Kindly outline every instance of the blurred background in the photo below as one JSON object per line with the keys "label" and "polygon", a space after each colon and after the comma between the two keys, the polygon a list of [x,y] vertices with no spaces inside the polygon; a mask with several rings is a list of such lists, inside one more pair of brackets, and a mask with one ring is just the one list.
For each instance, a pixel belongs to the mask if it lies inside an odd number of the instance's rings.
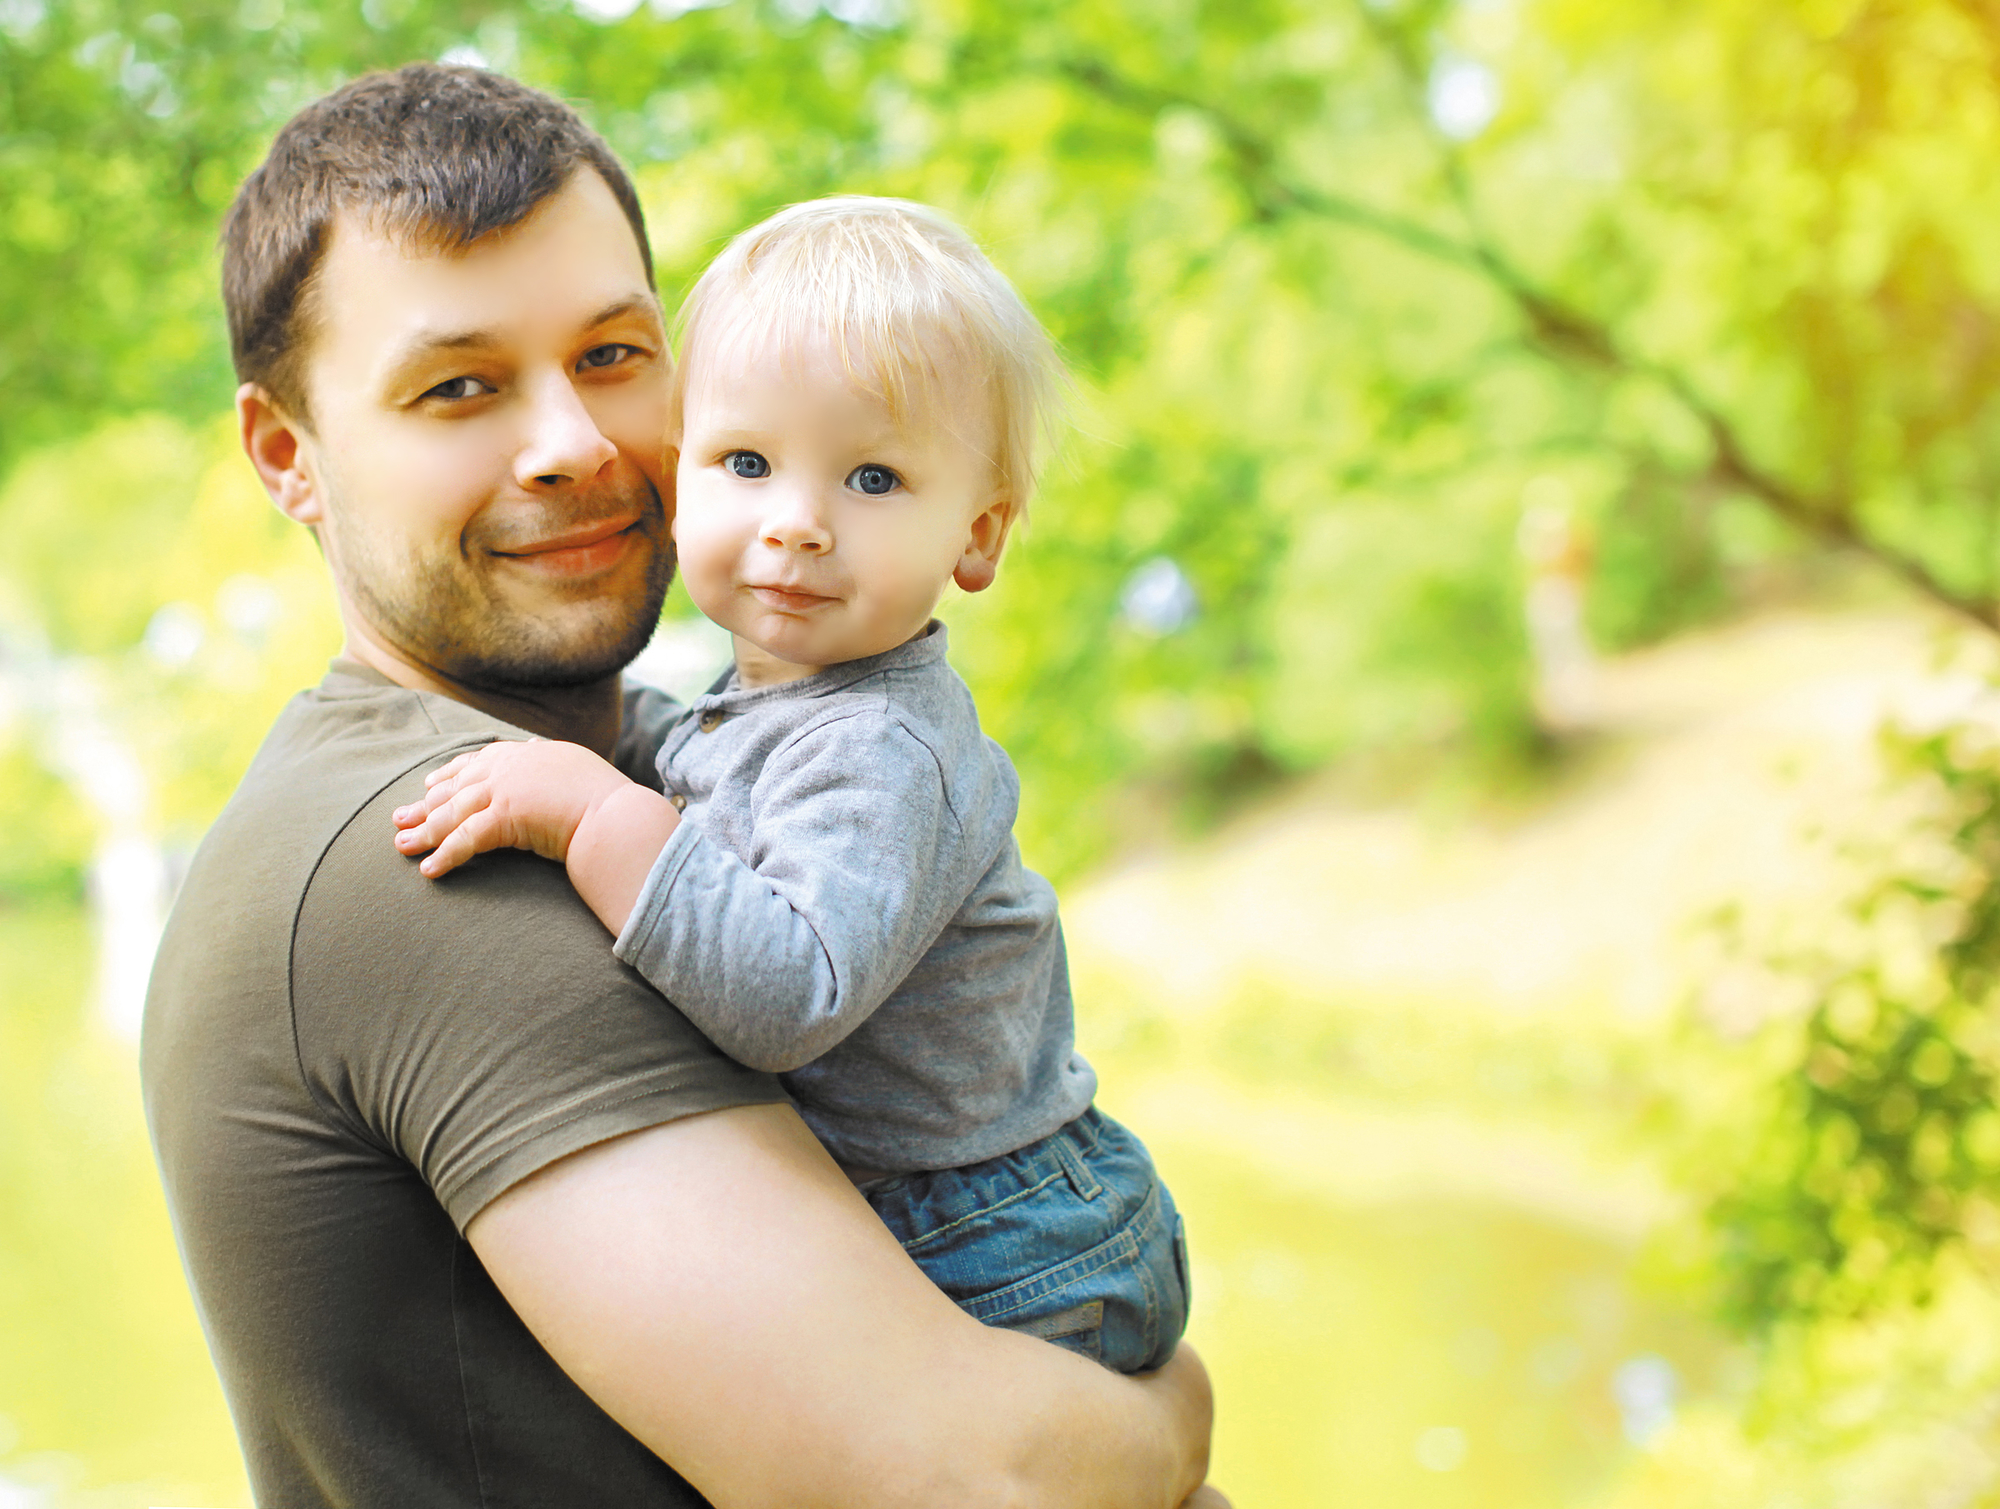
{"label": "blurred background", "polygon": [[[637,172],[669,304],[729,234],[783,203],[835,190],[911,195],[969,224],[1061,340],[1079,379],[1076,432],[995,592],[948,604],[957,660],[1024,776],[1023,849],[1062,889],[1081,1001],[1080,1035],[1113,1109],[1153,1143],[1192,1230],[1196,1339],[1218,1382],[1216,1477],[1245,1508],[2000,1504],[2000,753],[1991,676],[2000,584],[2000,4],[1993,0],[666,0],[0,0],[0,1509],[248,1504],[227,1421],[176,1262],[137,1103],[133,1037],[152,945],[177,877],[285,697],[316,680],[339,635],[312,544],[271,510],[234,448],[213,236],[229,197],[284,117],[358,71],[427,57],[498,68],[573,100]],[[643,670],[672,688],[701,685],[726,649],[677,594]]]}

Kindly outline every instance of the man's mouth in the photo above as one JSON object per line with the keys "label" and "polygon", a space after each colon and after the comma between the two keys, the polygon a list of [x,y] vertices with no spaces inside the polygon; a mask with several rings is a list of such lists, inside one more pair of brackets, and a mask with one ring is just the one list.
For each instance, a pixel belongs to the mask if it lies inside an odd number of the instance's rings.
{"label": "man's mouth", "polygon": [[505,559],[517,561],[536,571],[563,577],[592,575],[605,570],[621,561],[634,540],[639,520],[625,515],[578,526],[524,543],[516,543],[504,550],[495,549],[492,553]]}

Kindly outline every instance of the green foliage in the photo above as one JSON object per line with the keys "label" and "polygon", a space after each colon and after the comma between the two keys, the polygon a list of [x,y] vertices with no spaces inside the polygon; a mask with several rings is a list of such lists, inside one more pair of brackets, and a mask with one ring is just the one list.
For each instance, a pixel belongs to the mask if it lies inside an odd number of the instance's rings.
{"label": "green foliage", "polygon": [[1740,1323],[1759,1331],[1883,1313],[1927,1300],[1954,1259],[1991,1257],[2000,1228],[2000,1112],[1994,1108],[2000,1056],[2000,762],[1991,730],[1963,727],[1940,733],[1884,735],[1905,792],[1921,799],[1899,842],[1864,865],[1867,880],[1823,931],[1823,944],[1782,962],[1783,970],[1806,987],[1810,1004],[1801,1018],[1771,1027],[1775,1070],[1747,1109],[1754,1126],[1742,1160],[1730,1169],[1710,1212],[1731,1310]]}
{"label": "green foliage", "polygon": [[1650,643],[1711,618],[1728,603],[1728,587],[1719,543],[1711,523],[1712,500],[1654,473],[1635,471],[1608,504],[1598,528],[1591,586],[1591,624],[1597,642],[1608,648],[1625,648]]}
{"label": "green foliage", "polygon": [[[464,50],[578,101],[638,171],[670,301],[726,235],[782,202],[834,189],[913,194],[966,218],[1058,334],[1085,383],[1087,423],[991,607],[963,605],[965,650],[990,724],[1029,772],[1033,848],[1061,869],[1101,851],[1115,827],[1093,795],[1134,779],[1209,804],[1251,772],[1299,769],[1361,749],[1431,745],[1511,764],[1532,747],[1511,532],[1522,489],[1549,470],[1582,476],[1575,505],[1600,542],[1592,621],[1611,645],[1652,639],[1725,605],[1737,560],[1718,548],[1712,520],[1742,499],[1825,541],[1858,541],[1921,586],[1980,608],[1994,564],[1991,352],[2000,269],[1990,254],[1993,30],[1952,0],[1885,0],[1827,7],[1522,5],[1004,5],[995,0],[828,12],[751,0],[688,11],[643,5],[611,24],[554,3],[369,1],[354,8],[193,0],[167,15],[135,0],[10,8],[0,58],[0,148],[17,195],[0,309],[10,332],[1,380],[0,475],[27,467],[13,513],[75,520],[112,550],[148,548],[132,445],[58,505],[46,449],[143,411],[201,424],[229,398],[210,240],[228,196],[274,126],[302,101],[359,69]],[[1180,635],[1150,643],[1120,622],[1119,586],[1156,554],[1180,561],[1203,611]],[[59,644],[96,651],[133,640],[140,602],[98,609],[40,587]],[[1490,127],[1440,127],[1427,98],[1451,69],[1486,69],[1501,107]],[[164,440],[151,465],[169,496],[188,473]]]}
{"label": "green foliage", "polygon": [[[1605,187],[1558,193],[1542,218],[1556,233],[1537,241],[1508,238],[1568,306],[1614,337],[1614,372],[1659,376],[1711,436],[1706,473],[1831,541],[1854,536],[1913,580],[1994,622],[1994,414],[2000,386],[1992,335],[2000,315],[2000,269],[1988,231],[1997,202],[1987,162],[2000,120],[2000,24],[1989,7],[1950,0],[1849,0],[1794,6],[1710,3],[1603,8],[1556,0],[1535,7],[1533,45],[1515,51],[1526,88],[1492,137],[1502,159],[1550,146],[1549,113],[1568,116],[1571,173]],[[1481,174],[1482,203],[1498,207],[1496,179]]]}
{"label": "green foliage", "polygon": [[[10,332],[0,383],[0,469],[30,551],[19,563],[60,647],[100,652],[135,639],[145,593],[108,605],[73,562],[45,582],[40,569],[73,523],[108,551],[145,555],[189,470],[164,431],[107,431],[95,456],[76,455],[74,438],[149,411],[199,426],[229,398],[210,239],[229,194],[279,120],[346,74],[415,56],[474,55],[578,101],[634,166],[653,218],[664,294],[675,299],[723,237],[782,202],[836,189],[906,194],[940,203],[969,222],[1057,333],[1086,387],[1085,425],[991,605],[961,605],[962,645],[989,723],[1028,773],[1030,849],[1059,870],[1084,862],[1117,836],[1106,787],[1137,782],[1209,809],[1248,780],[1369,749],[1446,748],[1508,766],[1534,748],[1511,540],[1522,489],[1550,471],[1583,477],[1574,504],[1600,542],[1591,618],[1611,645],[1651,639],[1724,606],[1738,561],[1719,549],[1711,521],[1741,499],[1825,541],[1859,543],[1924,588],[1982,611],[1992,575],[1996,296],[1986,142],[1996,128],[1992,30],[1950,0],[1792,7],[1520,5],[1026,5],[979,0],[830,14],[793,3],[640,8],[610,24],[554,3],[368,1],[354,8],[195,0],[166,15],[134,0],[12,6],[0,58],[0,150],[17,193],[0,308]],[[1120,619],[1120,586],[1163,553],[1188,573],[1202,611],[1181,633],[1151,642]],[[1439,79],[1484,68],[1502,108],[1488,129],[1432,111]]]}
{"label": "green foliage", "polygon": [[70,791],[21,743],[0,743],[0,829],[9,836],[0,849],[0,905],[37,900],[72,900],[81,896],[94,833],[89,820]]}
{"label": "green foliage", "polygon": [[[13,472],[0,496],[0,530],[9,540],[10,575],[45,633],[65,650],[98,655],[127,648],[140,640],[154,611],[186,589],[182,577],[190,563],[174,545],[182,537],[203,460],[195,435],[173,421],[155,416],[115,422],[68,444],[39,450]],[[79,549],[79,536],[116,541],[118,549]]]}

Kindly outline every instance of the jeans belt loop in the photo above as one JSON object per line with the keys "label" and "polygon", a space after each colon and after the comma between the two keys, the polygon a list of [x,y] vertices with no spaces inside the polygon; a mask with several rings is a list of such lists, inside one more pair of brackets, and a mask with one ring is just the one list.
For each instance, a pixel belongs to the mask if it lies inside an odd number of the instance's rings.
{"label": "jeans belt loop", "polygon": [[1077,1195],[1086,1202],[1093,1200],[1104,1190],[1085,1164],[1066,1131],[1057,1133],[1052,1140],[1053,1149]]}

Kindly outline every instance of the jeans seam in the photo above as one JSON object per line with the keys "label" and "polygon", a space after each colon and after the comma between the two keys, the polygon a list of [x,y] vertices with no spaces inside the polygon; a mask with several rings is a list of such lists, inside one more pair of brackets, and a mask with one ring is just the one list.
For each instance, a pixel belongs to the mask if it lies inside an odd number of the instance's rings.
{"label": "jeans seam", "polygon": [[[1065,1276],[1059,1284],[1043,1290],[1033,1287],[1049,1271],[1020,1280],[997,1293],[1005,1294],[1014,1289],[1031,1290],[1006,1309],[990,1314],[982,1309],[973,1312],[989,1324],[1000,1323],[1000,1317],[1058,1294],[1120,1263],[1131,1263],[1147,1298],[1148,1327],[1153,1331],[1153,1343],[1157,1346],[1158,1295],[1147,1264],[1142,1261],[1145,1234],[1160,1221],[1162,1208],[1157,1181],[1139,1208],[1117,1231],[1096,1249],[1100,1261]],[[998,1296],[989,1294],[980,1298],[989,1300]]]}
{"label": "jeans seam", "polygon": [[1059,1168],[1045,1176],[1034,1184],[1017,1191],[994,1203],[962,1215],[943,1225],[903,1242],[904,1250],[912,1252],[970,1222],[980,1220],[1017,1202],[1040,1192],[1057,1180],[1065,1177],[1064,1170]]}
{"label": "jeans seam", "polygon": [[[1003,1324],[1003,1317],[1017,1312],[1027,1306],[1060,1294],[1079,1283],[1121,1263],[1137,1259],[1140,1247],[1129,1224],[1100,1246],[1099,1259],[1089,1267],[1067,1274],[1059,1284],[1046,1289],[1035,1289],[1034,1285],[1045,1275],[1032,1275],[998,1292],[1005,1294],[1015,1289],[1033,1289],[1005,1309],[989,1312],[981,1308],[973,1312],[986,1324]],[[983,1300],[996,1297],[988,1295],[972,1302],[976,1307]]]}

